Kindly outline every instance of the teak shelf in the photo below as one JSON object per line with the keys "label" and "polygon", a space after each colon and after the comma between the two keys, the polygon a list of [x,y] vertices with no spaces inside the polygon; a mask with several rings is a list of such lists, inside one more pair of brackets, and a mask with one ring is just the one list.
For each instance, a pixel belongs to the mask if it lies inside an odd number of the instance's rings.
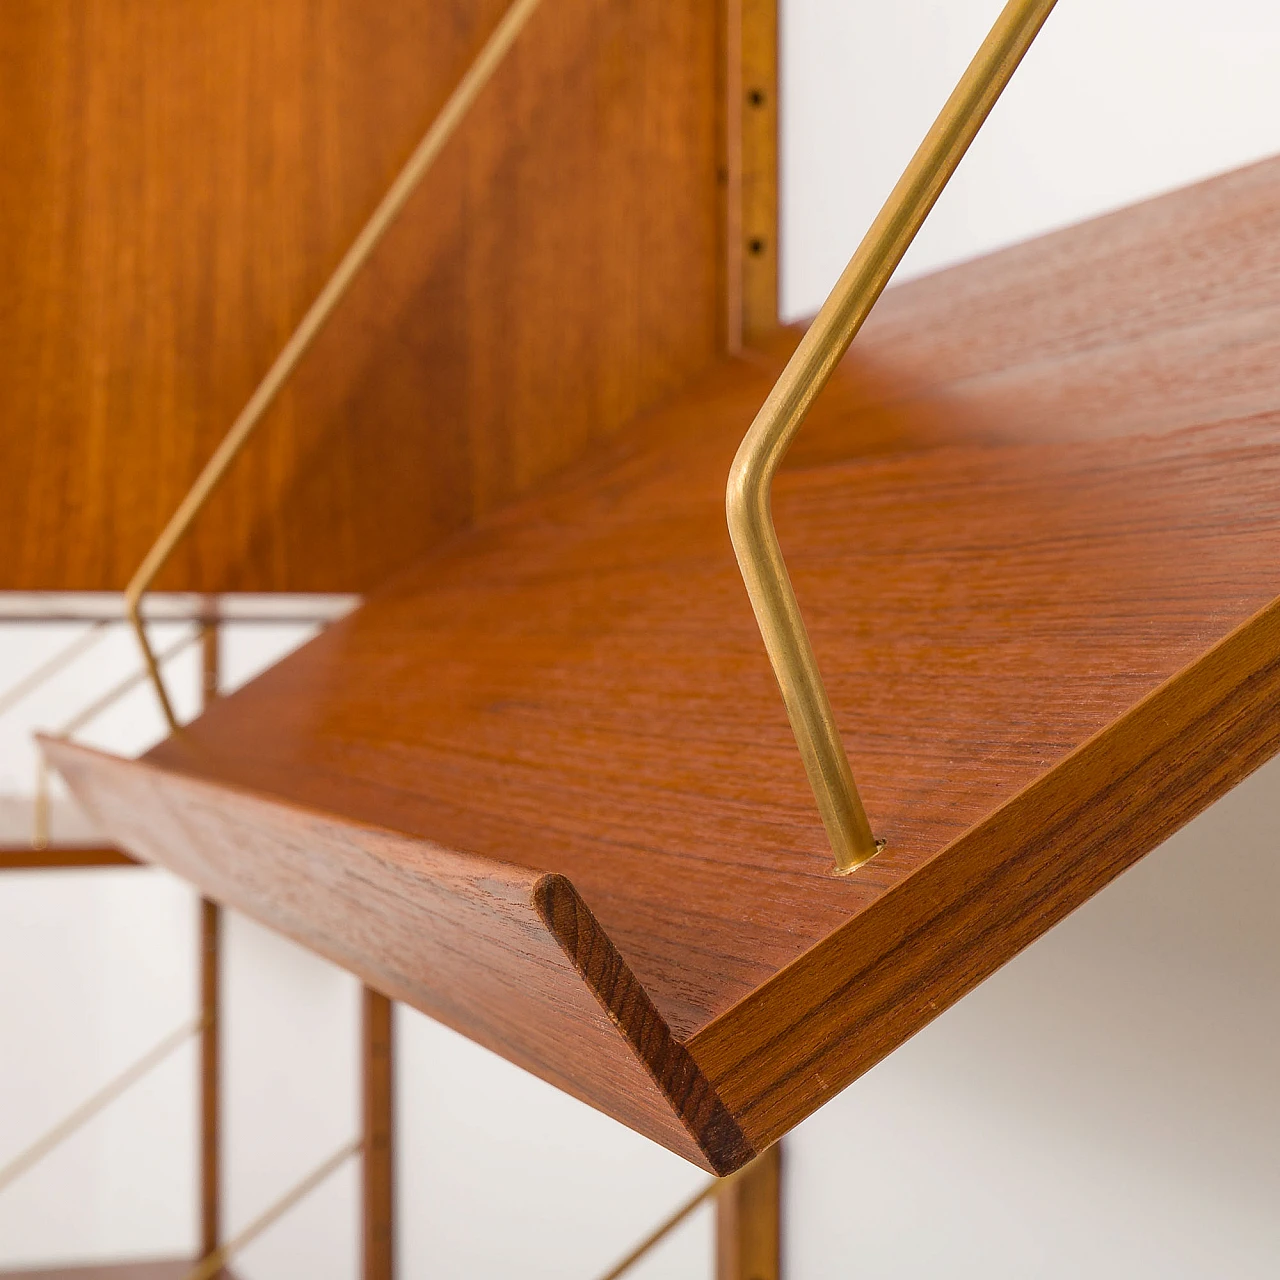
{"label": "teak shelf", "polygon": [[1280,337],[1280,162],[1271,161],[890,291],[818,405],[774,490],[779,533],[882,854],[849,877],[837,877],[729,546],[722,504],[728,463],[796,337],[723,361],[543,487],[430,551],[344,620],[135,763],[53,740],[44,749],[113,840],[308,946],[709,1169],[728,1173],[762,1150],[1280,748],[1280,388],[1273,377]]}

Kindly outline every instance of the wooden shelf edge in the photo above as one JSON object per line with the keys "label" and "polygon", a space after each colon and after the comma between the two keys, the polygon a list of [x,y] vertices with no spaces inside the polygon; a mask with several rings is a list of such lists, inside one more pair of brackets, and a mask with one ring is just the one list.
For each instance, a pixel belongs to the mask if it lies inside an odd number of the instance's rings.
{"label": "wooden shelf edge", "polygon": [[143,861],[165,867],[196,886],[208,898],[239,910],[355,974],[367,985],[422,1011],[713,1173],[733,1173],[757,1154],[567,878],[438,847],[427,841],[181,774],[148,761],[127,760],[59,739],[39,738],[40,746],[89,814]]}
{"label": "wooden shelf edge", "polygon": [[688,1050],[756,1147],[764,1148],[788,1132],[1280,750],[1280,600],[1247,621],[902,883],[691,1039]]}
{"label": "wooden shelf edge", "polygon": [[0,845],[0,870],[46,870],[138,866],[139,861],[115,846],[103,845],[57,845],[39,849],[21,845],[13,846]]}

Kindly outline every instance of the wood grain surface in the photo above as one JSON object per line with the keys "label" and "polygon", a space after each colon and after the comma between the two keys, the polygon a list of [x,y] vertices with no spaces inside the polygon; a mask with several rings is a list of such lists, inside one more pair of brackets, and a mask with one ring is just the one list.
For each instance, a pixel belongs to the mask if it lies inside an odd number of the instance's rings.
{"label": "wood grain surface", "polygon": [[[371,826],[361,826],[107,755],[62,740],[44,739],[41,744],[75,789],[149,861],[166,866],[215,899],[235,905],[356,974],[377,990],[420,1009],[559,1086],[717,1172],[727,1172],[750,1155],[741,1136],[574,890],[564,878],[497,863]],[[591,1061],[594,1078],[581,1077],[577,1067]]]}
{"label": "wood grain surface", "polygon": [[716,1263],[715,1280],[782,1280],[782,1147],[776,1144],[754,1160],[752,1165],[719,1192],[716,1199]]}
{"label": "wood grain surface", "polygon": [[[848,360],[806,427],[814,445],[779,477],[774,501],[780,537],[882,854],[852,876],[837,879],[725,533],[722,494],[730,459],[786,348],[725,364],[573,469],[401,574],[354,613],[135,764],[49,743],[77,795],[112,836],[644,1131],[720,1172],[764,1148],[1280,747],[1280,387],[1260,375],[1271,334],[1236,323],[1263,307],[1255,277],[1244,274],[1235,311],[1222,278],[1209,285],[1199,255],[1218,233],[1219,193],[1276,186],[1274,162],[1009,253],[1035,281],[1077,250],[1081,272],[1122,281],[1137,225],[1145,254],[1165,265],[1101,342],[1056,292],[1029,291],[1018,323],[996,308],[1009,362],[981,385],[982,350],[936,338],[953,381],[922,382],[924,321],[892,349],[918,372],[889,374],[889,326],[905,307],[940,315],[976,290],[974,266],[908,286],[867,348]],[[1140,368],[1164,343],[1183,354],[1161,381],[1110,383],[1115,367]],[[1261,217],[1233,230],[1265,257],[1270,223]],[[1009,291],[1019,278],[1000,254],[985,269]]]}
{"label": "wood grain surface", "polygon": [[[370,5],[351,0],[161,4],[130,0],[9,0],[0,27],[0,490],[0,589],[121,589],[505,7],[505,0]],[[198,590],[366,590],[440,540],[557,469],[708,365],[723,342],[719,7],[686,0],[557,0],[542,7],[156,586]]]}

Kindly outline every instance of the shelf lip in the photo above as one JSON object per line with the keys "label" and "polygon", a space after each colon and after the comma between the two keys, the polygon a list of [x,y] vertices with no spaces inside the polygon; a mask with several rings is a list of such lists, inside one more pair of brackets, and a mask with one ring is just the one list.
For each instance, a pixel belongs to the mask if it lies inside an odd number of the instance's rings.
{"label": "shelf lip", "polygon": [[567,877],[439,846],[425,839],[334,816],[291,801],[206,781],[146,760],[128,760],[58,738],[39,737],[40,746],[84,808],[144,862],[164,867],[196,886],[206,898],[237,909],[359,976],[366,984],[437,1019],[714,1174],[733,1173],[757,1154]]}
{"label": "shelf lip", "polygon": [[1243,623],[822,942],[691,1038],[689,1050],[754,1144],[764,1150],[1034,941],[1280,751],[1280,597]]}

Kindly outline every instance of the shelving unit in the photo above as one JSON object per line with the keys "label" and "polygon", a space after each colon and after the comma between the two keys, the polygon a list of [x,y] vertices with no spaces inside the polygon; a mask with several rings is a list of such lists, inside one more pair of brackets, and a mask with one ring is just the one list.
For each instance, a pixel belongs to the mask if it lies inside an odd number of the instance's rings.
{"label": "shelving unit", "polygon": [[[88,493],[59,535],[28,519],[2,587],[74,590],[148,587],[147,546],[163,586],[217,597],[232,590],[361,592],[360,608],[135,761],[49,737],[43,751],[115,844],[347,968],[366,984],[366,1190],[366,1280],[392,1275],[389,997],[419,1009],[719,1176],[739,1175],[720,1198],[720,1280],[778,1280],[778,1142],[788,1131],[1280,749],[1280,227],[1280,161],[1270,161],[888,291],[844,358],[857,324],[823,347],[776,323],[776,14],[751,0],[722,9],[624,8],[576,1],[537,12],[340,303],[233,466],[196,474],[284,335],[272,330],[228,382],[238,398],[182,420],[184,383],[119,423],[111,489],[81,419],[65,412],[28,442],[26,511],[61,467]],[[833,368],[772,488],[772,509],[789,571],[836,727],[880,851],[837,875],[823,789],[797,726],[790,677],[725,522],[725,483],[757,411],[796,391],[796,368],[821,357]],[[1014,0],[930,137],[905,181],[921,220],[1005,81],[1053,3]],[[834,294],[831,314],[869,309],[910,238],[892,203],[861,251],[884,279]],[[437,99],[482,37],[479,17],[433,69]],[[298,268],[309,281],[335,256],[328,243]],[[160,530],[194,481],[187,520]],[[185,448],[162,447],[179,419]]]}

